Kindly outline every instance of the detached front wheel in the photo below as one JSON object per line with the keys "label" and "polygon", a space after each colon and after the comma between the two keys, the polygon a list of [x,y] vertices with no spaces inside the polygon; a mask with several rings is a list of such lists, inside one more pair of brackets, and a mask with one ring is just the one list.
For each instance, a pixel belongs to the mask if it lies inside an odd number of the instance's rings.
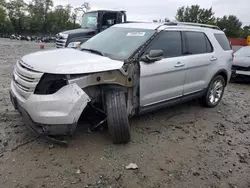
{"label": "detached front wheel", "polygon": [[111,92],[107,92],[105,96],[106,106],[107,115],[108,129],[112,137],[112,140],[114,144],[124,144],[129,142],[131,137],[130,131],[130,127],[128,117],[126,105],[125,93],[122,91],[109,91]]}

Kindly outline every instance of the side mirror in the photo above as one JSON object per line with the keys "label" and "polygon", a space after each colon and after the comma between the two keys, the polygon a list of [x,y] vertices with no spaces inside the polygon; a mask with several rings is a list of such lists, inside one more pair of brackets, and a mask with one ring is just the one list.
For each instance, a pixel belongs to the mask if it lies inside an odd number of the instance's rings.
{"label": "side mirror", "polygon": [[148,54],[143,56],[141,59],[141,61],[146,62],[150,62],[161,61],[159,60],[163,59],[163,50],[150,50]]}

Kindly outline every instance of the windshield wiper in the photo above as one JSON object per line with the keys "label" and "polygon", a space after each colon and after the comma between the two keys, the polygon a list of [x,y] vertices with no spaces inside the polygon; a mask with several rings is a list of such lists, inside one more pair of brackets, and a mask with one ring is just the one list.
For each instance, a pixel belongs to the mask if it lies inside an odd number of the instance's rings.
{"label": "windshield wiper", "polygon": [[84,48],[81,48],[81,51],[85,50],[83,51],[88,51],[92,53],[98,54],[99,55],[103,56],[105,55],[101,52],[97,50]]}

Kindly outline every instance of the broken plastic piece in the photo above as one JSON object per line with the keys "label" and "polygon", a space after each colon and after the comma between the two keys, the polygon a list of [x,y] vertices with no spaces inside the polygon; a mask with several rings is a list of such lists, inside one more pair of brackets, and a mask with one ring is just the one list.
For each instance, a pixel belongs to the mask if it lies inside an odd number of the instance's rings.
{"label": "broken plastic piece", "polygon": [[131,163],[125,167],[127,170],[134,170],[138,169],[138,168],[137,164],[133,163]]}

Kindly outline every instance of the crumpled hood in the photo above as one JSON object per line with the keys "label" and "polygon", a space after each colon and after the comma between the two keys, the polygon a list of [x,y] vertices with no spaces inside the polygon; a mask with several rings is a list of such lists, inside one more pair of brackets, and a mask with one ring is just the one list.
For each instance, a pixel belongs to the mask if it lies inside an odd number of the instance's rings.
{"label": "crumpled hood", "polygon": [[64,49],[58,49],[39,52],[32,53],[25,56],[21,59],[28,67],[36,71],[45,73],[64,74],[77,74],[97,72],[120,69],[123,65],[123,61],[112,60],[112,59],[95,54],[84,51],[81,51],[70,48],[66,48]]}

